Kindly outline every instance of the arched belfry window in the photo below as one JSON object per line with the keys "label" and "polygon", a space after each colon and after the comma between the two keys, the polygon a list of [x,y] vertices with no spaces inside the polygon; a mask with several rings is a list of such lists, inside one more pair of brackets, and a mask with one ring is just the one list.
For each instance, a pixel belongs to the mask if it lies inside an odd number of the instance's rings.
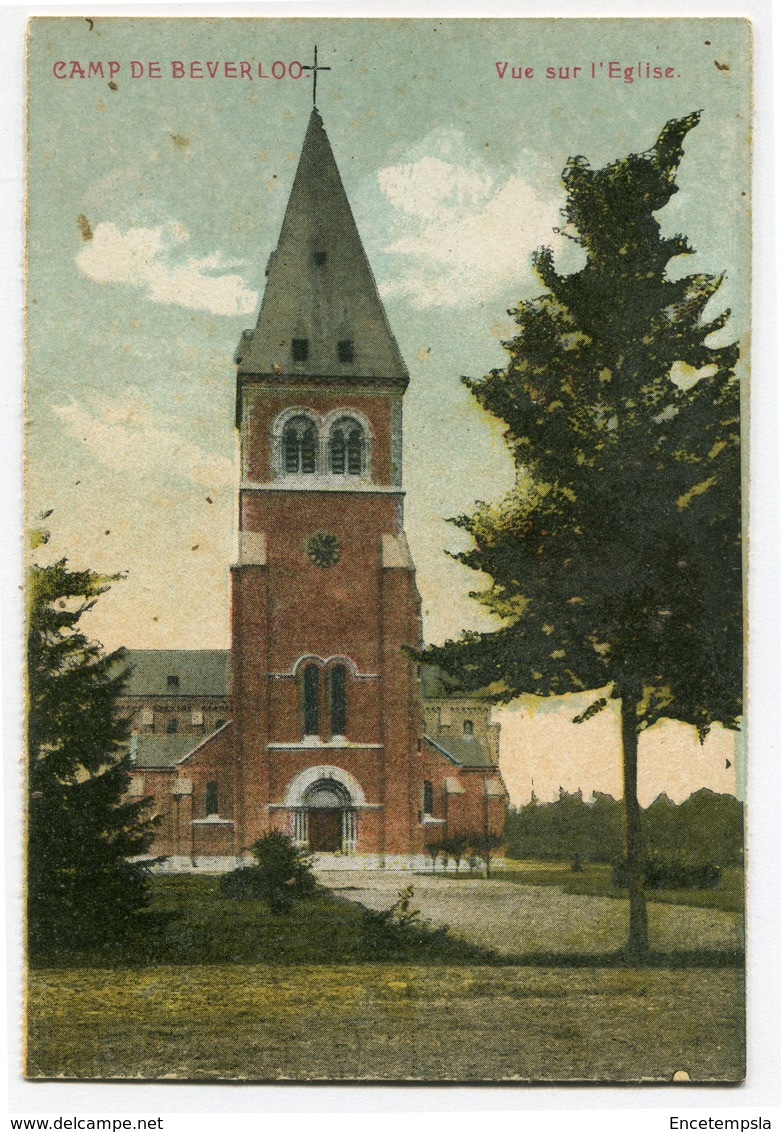
{"label": "arched belfry window", "polygon": [[337,475],[360,476],[364,473],[366,461],[365,451],[366,447],[365,436],[362,428],[353,418],[343,418],[336,422],[330,436],[330,469],[332,474]]}
{"label": "arched belfry window", "polygon": [[346,716],[347,712],[346,695],[346,670],[344,665],[336,665],[329,670],[329,695],[330,717],[330,728],[332,736],[344,736],[346,732]]}
{"label": "arched belfry window", "polygon": [[302,699],[303,729],[306,736],[319,736],[319,667],[314,664],[309,664],[304,668],[302,676]]}
{"label": "arched belfry window", "polygon": [[313,474],[317,471],[317,449],[318,445],[317,434],[314,424],[305,416],[298,416],[291,419],[285,426],[283,434],[283,456],[285,473],[290,475]]}

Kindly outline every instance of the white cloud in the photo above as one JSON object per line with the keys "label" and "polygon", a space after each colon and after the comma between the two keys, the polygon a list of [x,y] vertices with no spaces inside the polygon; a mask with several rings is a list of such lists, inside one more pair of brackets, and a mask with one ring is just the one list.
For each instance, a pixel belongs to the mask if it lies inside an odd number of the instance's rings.
{"label": "white cloud", "polygon": [[558,243],[551,230],[559,220],[559,199],[545,199],[525,177],[515,171],[500,177],[482,156],[470,153],[464,136],[456,130],[440,130],[427,137],[409,161],[386,167],[378,172],[379,187],[394,211],[390,238],[383,251],[402,260],[392,279],[382,287],[384,295],[404,294],[419,308],[435,306],[455,307],[488,299],[513,284],[527,282],[531,279],[530,253],[541,244]]}
{"label": "white cloud", "polygon": [[85,243],[76,257],[77,268],[95,283],[123,283],[143,289],[150,301],[230,316],[251,314],[256,309],[258,294],[247,287],[239,274],[224,272],[228,266],[219,254],[197,258],[183,256],[183,249],[190,237],[183,225],[172,223],[154,228],[131,227],[124,233],[113,223],[101,220],[94,229],[91,240]]}
{"label": "white cloud", "polygon": [[138,400],[131,397],[118,404],[109,400],[95,399],[88,405],[74,400],[62,405],[53,406],[53,411],[63,423],[68,434],[82,443],[90,457],[112,470],[130,475],[135,481],[141,476],[168,478],[173,474],[198,485],[215,490],[233,485],[234,469],[230,459],[210,452],[183,438],[180,432],[160,426],[156,417]]}

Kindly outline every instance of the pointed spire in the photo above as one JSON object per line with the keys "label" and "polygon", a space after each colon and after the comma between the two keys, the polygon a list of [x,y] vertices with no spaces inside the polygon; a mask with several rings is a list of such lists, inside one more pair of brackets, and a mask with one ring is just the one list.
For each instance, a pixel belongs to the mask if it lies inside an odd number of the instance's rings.
{"label": "pointed spire", "polygon": [[406,385],[409,377],[386,317],[369,262],[364,251],[319,112],[313,108],[277,247],[269,259],[265,292],[255,332],[244,332],[237,356],[239,370],[244,373],[335,377],[373,378]]}

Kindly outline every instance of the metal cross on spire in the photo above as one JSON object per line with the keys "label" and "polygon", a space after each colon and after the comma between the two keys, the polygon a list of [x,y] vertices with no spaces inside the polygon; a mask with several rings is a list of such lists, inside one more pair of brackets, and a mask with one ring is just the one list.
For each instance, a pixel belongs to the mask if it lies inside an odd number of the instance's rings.
{"label": "metal cross on spire", "polygon": [[302,70],[313,71],[313,106],[316,106],[316,97],[317,77],[318,71],[327,70],[332,69],[328,66],[318,66],[317,59],[317,46],[314,47],[314,61],[313,65],[303,65]]}

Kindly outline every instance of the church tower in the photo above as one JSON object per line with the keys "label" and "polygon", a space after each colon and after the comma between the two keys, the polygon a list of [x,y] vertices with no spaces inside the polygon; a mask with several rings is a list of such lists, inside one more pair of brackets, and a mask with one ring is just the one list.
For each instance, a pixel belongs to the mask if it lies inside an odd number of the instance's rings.
{"label": "church tower", "polygon": [[422,721],[415,667],[403,648],[420,644],[419,597],[403,527],[402,456],[402,401],[409,375],[390,329],[318,109],[312,111],[277,247],[268,260],[265,291],[256,328],[243,334],[237,350],[236,419],[240,437],[239,553],[232,574],[232,685],[235,737],[234,816],[240,850],[269,829],[280,829],[314,851],[396,856],[423,851],[420,755]]}
{"label": "church tower", "polygon": [[238,559],[231,569],[231,653],[144,650],[128,656],[135,674],[122,711],[133,723],[131,796],[152,798],[160,821],[153,850],[171,871],[204,866],[220,870],[237,866],[255,840],[276,829],[319,855],[324,868],[339,866],[408,868],[455,835],[474,847],[485,837],[502,838],[506,796],[498,765],[498,731],[488,706],[444,674],[412,662],[408,650],[420,646],[420,600],[403,527],[402,402],[409,377],[385,314],[317,108],[311,115],[277,246],[268,260],[266,286],[256,327],[243,333],[237,351],[236,422],[240,438]]}

